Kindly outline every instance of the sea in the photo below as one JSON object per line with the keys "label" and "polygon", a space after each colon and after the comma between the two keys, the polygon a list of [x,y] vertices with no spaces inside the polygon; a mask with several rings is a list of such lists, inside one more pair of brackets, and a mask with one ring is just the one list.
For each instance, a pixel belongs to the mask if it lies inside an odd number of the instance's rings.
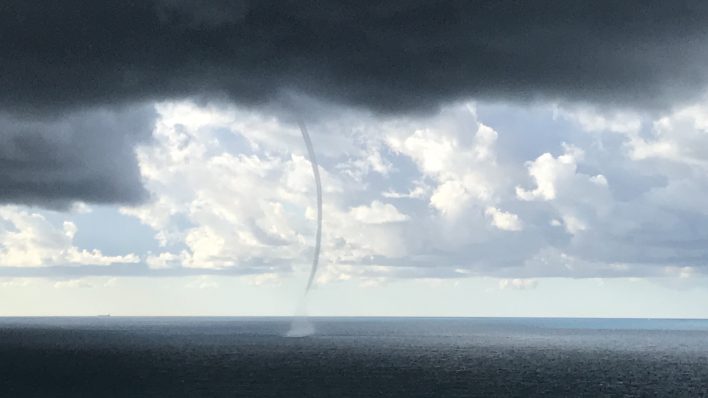
{"label": "sea", "polygon": [[196,317],[104,317],[0,318],[0,397],[607,397],[708,397],[708,320],[493,318],[312,318],[295,320],[306,333],[292,333],[293,318]]}

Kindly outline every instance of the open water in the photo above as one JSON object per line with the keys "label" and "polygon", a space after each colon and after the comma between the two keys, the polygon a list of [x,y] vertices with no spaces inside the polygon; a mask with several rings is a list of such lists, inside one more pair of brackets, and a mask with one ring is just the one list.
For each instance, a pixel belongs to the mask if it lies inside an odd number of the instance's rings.
{"label": "open water", "polygon": [[291,322],[289,318],[95,318],[0,318],[0,397],[404,397],[638,396],[689,397],[708,396],[708,320],[487,318],[311,318],[314,334],[304,337],[287,337]]}

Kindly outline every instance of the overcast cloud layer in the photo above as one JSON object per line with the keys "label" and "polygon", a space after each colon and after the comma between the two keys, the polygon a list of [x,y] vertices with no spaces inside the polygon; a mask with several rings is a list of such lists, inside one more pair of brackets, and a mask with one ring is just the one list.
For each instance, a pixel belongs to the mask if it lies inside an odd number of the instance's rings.
{"label": "overcast cloud layer", "polygon": [[59,108],[203,94],[224,94],[237,101],[251,103],[271,100],[283,90],[294,90],[380,111],[395,111],[434,107],[439,103],[471,96],[482,99],[527,99],[536,97],[590,101],[609,101],[632,106],[665,106],[696,95],[706,84],[708,5],[701,1],[645,1],[541,2],[491,1],[404,2],[236,1],[159,0],[135,2],[93,1],[35,2],[3,1],[0,25],[2,63],[0,67],[0,105],[14,109]]}
{"label": "overcast cloud layer", "polygon": [[[94,1],[32,2],[9,0],[0,5],[0,140],[25,145],[19,160],[3,152],[4,171],[0,179],[0,201],[51,205],[74,199],[97,203],[134,202],[143,198],[129,149],[144,138],[143,127],[155,122],[138,115],[143,124],[129,123],[120,129],[103,127],[116,121],[99,121],[113,107],[188,97],[228,100],[253,106],[268,104],[271,111],[293,110],[292,93],[385,113],[434,112],[440,104],[468,98],[505,101],[568,100],[653,110],[664,109],[694,98],[706,87],[708,55],[708,5],[700,1],[658,2],[551,2],[472,1],[379,3],[373,2],[326,2],[153,0],[137,2]],[[49,157],[43,146],[54,129],[65,138]],[[100,148],[119,140],[117,154],[109,154]],[[79,162],[91,170],[91,175],[76,175]],[[47,166],[60,177],[47,182]],[[96,144],[96,151],[80,149]]]}

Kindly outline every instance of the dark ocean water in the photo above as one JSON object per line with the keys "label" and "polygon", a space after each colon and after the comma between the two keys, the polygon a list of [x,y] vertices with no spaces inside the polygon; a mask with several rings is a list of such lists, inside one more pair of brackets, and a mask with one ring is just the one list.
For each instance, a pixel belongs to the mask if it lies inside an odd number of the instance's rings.
{"label": "dark ocean water", "polygon": [[0,397],[58,397],[364,397],[637,396],[690,397],[708,396],[708,320],[685,320],[502,319],[498,318],[448,319],[394,318],[317,318],[312,320],[316,334],[302,338],[286,338],[291,320],[282,318],[110,318],[0,318]]}

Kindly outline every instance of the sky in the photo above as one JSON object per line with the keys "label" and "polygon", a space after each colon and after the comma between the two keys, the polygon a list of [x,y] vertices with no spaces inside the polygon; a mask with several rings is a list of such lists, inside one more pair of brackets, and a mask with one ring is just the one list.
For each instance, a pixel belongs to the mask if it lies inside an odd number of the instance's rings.
{"label": "sky", "polygon": [[621,2],[565,3],[469,2],[367,4],[155,0],[134,4],[97,1],[73,6],[9,1],[0,17],[0,55],[0,179],[0,315],[291,315],[300,308],[313,252],[316,218],[315,189],[310,162],[296,121],[304,120],[312,137],[322,177],[324,216],[320,267],[306,305],[311,315],[499,316],[708,317],[708,93],[707,6],[701,2]]}

